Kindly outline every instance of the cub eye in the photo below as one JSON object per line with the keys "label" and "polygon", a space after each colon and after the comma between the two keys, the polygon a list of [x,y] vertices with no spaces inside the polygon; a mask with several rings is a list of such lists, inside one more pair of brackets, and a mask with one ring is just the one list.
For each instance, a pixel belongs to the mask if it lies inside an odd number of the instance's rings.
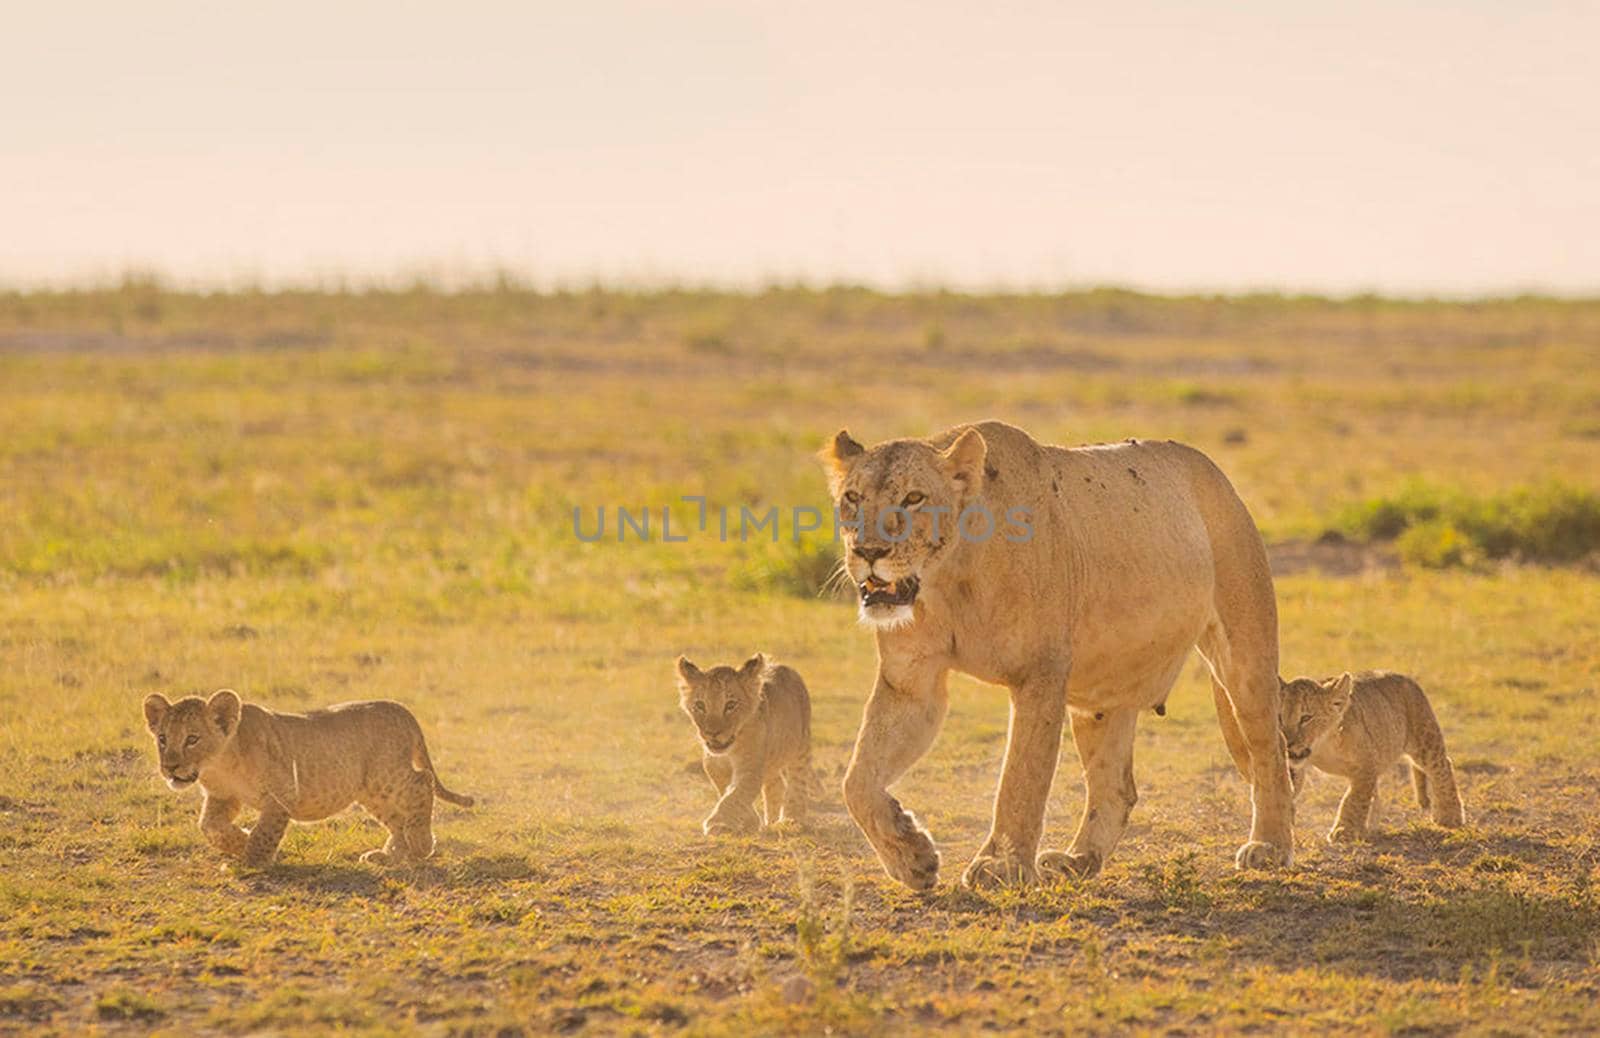
{"label": "cub eye", "polygon": [[860,495],[854,491],[847,491],[842,495],[842,500],[846,503],[852,505],[859,503],[860,499]]}
{"label": "cub eye", "polygon": [[694,702],[693,707],[694,712],[698,714],[703,714],[706,708],[705,703],[698,700]]}
{"label": "cub eye", "polygon": [[727,715],[732,713],[738,705],[738,700],[735,699],[731,699],[726,702],[724,709],[724,714]]}
{"label": "cub eye", "polygon": [[157,736],[158,746],[164,748],[166,744],[166,738],[164,734]]}
{"label": "cub eye", "polygon": [[195,734],[191,734],[186,739],[184,745],[186,748],[199,742],[199,736]]}
{"label": "cub eye", "polygon": [[902,507],[908,508],[913,508],[923,503],[926,499],[925,495],[920,492],[914,491],[906,495],[902,502]]}
{"label": "cub eye", "polygon": [[1303,725],[1308,724],[1312,719],[1312,715],[1308,713],[1303,715],[1300,720],[1300,724]]}

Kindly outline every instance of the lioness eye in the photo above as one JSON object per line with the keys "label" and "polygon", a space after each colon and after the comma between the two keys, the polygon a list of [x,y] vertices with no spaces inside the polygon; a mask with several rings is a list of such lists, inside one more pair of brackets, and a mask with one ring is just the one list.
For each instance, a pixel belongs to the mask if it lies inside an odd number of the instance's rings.
{"label": "lioness eye", "polygon": [[921,504],[925,501],[925,494],[914,491],[905,496],[902,502],[902,507],[911,508]]}
{"label": "lioness eye", "polygon": [[192,734],[186,738],[185,743],[184,742],[185,747],[191,746],[195,744],[199,741],[198,735]]}
{"label": "lioness eye", "polygon": [[166,743],[166,737],[163,735],[158,735],[157,739],[159,747],[165,747]]}
{"label": "lioness eye", "polygon": [[1308,714],[1303,714],[1300,720],[1300,724],[1303,725],[1308,724],[1312,719],[1312,715]]}
{"label": "lioness eye", "polygon": [[693,708],[696,713],[704,713],[706,708],[704,701],[694,701]]}
{"label": "lioness eye", "polygon": [[738,705],[738,701],[730,699],[725,705],[724,712],[725,714],[731,714]]}
{"label": "lioness eye", "polygon": [[845,503],[853,505],[859,502],[860,498],[859,493],[852,491],[846,491],[842,498]]}

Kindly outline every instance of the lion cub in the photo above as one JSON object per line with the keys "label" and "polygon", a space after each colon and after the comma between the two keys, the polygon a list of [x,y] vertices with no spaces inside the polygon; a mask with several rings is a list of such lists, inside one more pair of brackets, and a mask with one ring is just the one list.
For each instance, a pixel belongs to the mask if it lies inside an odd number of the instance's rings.
{"label": "lion cub", "polygon": [[[234,691],[223,689],[205,699],[190,696],[174,703],[155,693],[145,699],[143,706],[148,726],[156,738],[162,775],[173,790],[199,782],[205,795],[198,825],[212,844],[249,867],[263,867],[271,861],[290,821],[321,821],[357,801],[390,830],[386,846],[362,854],[362,862],[395,864],[427,858],[434,849],[431,820],[434,795],[468,808],[474,800],[445,789],[434,772],[419,724],[407,708],[393,701],[352,702],[302,714],[280,713],[242,702]],[[247,832],[233,822],[246,806],[261,812],[254,828]]]}
{"label": "lion cub", "polygon": [[[746,832],[783,821],[802,823],[808,812],[808,796],[818,785],[810,764],[810,704],[808,691],[798,672],[787,666],[772,664],[759,652],[738,668],[718,666],[704,672],[682,655],[676,661],[681,707],[695,723],[704,749],[703,768],[721,797],[703,824],[704,833]],[[763,798],[762,814],[754,806],[758,794]]]}
{"label": "lion cub", "polygon": [[1365,672],[1355,675],[1348,673],[1321,681],[1305,677],[1282,683],[1280,723],[1285,737],[1294,789],[1299,792],[1306,765],[1349,779],[1349,787],[1340,804],[1336,820],[1327,838],[1331,842],[1359,840],[1366,835],[1379,773],[1403,758],[1408,760],[1417,801],[1443,827],[1463,826],[1462,806],[1439,724],[1422,689],[1408,676],[1385,672]]}

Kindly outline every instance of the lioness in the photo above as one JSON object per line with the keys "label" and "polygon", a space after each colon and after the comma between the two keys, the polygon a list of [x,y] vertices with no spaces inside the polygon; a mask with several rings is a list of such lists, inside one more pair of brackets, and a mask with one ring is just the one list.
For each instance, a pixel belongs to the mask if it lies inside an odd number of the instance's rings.
{"label": "lioness", "polygon": [[[1253,828],[1235,857],[1238,867],[1267,867],[1291,862],[1293,803],[1278,721],[1278,650],[1275,602],[1265,549],[1250,516],[1223,474],[1200,452],[1172,442],[1142,442],[1070,448],[1042,445],[1017,428],[991,421],[956,427],[926,440],[894,440],[866,449],[843,430],[820,452],[839,514],[848,572],[860,590],[860,620],[876,630],[879,670],[844,783],[845,803],[891,877],[919,890],[934,886],[941,861],[931,838],[887,790],[932,744],[947,709],[946,676],[952,668],[1011,689],[1010,733],[989,836],[962,877],[967,886],[1096,873],[1117,843],[1136,798],[1131,755],[1138,712],[1162,705],[1192,646],[1197,645],[1211,669],[1215,704],[1227,746],[1252,788]],[[1088,788],[1083,816],[1070,848],[1036,855],[1064,724],[1069,720]]]}
{"label": "lioness", "polygon": [[[784,821],[801,823],[808,813],[808,797],[816,782],[811,766],[809,693],[799,674],[789,666],[772,664],[759,652],[738,668],[718,666],[704,672],[682,655],[676,661],[681,707],[695,723],[704,750],[703,767],[721,798],[702,826],[707,835],[725,832],[745,832]],[[764,808],[759,815],[754,804],[759,793]]]}
{"label": "lioness", "polygon": [[[147,723],[157,742],[161,774],[175,791],[198,782],[206,793],[198,824],[210,843],[250,868],[270,863],[290,821],[321,821],[357,801],[389,829],[386,846],[363,853],[362,862],[397,864],[429,857],[435,848],[431,825],[433,795],[467,808],[475,801],[445,788],[434,772],[420,727],[406,706],[390,701],[352,702],[303,714],[280,713],[242,702],[235,692],[223,688],[206,699],[190,697],[171,702],[157,693],[146,697],[143,706]],[[233,822],[245,806],[261,812],[254,828],[246,832]]]}
{"label": "lioness", "polygon": [[1325,679],[1297,678],[1282,685],[1281,725],[1286,743],[1294,789],[1298,794],[1307,765],[1350,780],[1328,838],[1329,842],[1359,841],[1367,832],[1379,773],[1404,758],[1408,761],[1417,802],[1441,826],[1456,828],[1464,824],[1462,805],[1440,727],[1425,693],[1413,679],[1401,674],[1368,671]]}

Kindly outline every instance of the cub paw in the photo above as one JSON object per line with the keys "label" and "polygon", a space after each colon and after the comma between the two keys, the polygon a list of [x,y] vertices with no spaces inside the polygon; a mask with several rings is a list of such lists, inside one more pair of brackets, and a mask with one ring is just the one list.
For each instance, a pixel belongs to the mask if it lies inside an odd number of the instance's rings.
{"label": "cub paw", "polygon": [[1035,866],[1014,855],[1000,856],[980,853],[968,866],[962,875],[961,883],[964,888],[975,891],[1005,887],[1034,885],[1038,879]]}
{"label": "cub paw", "polygon": [[1262,841],[1249,841],[1240,847],[1236,854],[1235,861],[1236,868],[1243,870],[1268,870],[1291,865],[1291,853],[1273,844]]}
{"label": "cub paw", "polygon": [[1065,879],[1084,879],[1098,875],[1103,863],[1100,855],[1096,852],[1047,851],[1040,854],[1035,863],[1041,882]]}
{"label": "cub paw", "polygon": [[1337,825],[1326,835],[1327,842],[1331,844],[1352,843],[1364,840],[1366,835],[1364,831],[1353,826],[1343,825]]}
{"label": "cub paw", "polygon": [[362,864],[374,865],[384,867],[394,864],[394,858],[389,851],[381,849],[374,849],[363,853],[359,859]]}
{"label": "cub paw", "polygon": [[761,826],[761,820],[752,808],[742,810],[720,810],[707,817],[703,823],[703,832],[708,836],[745,834],[757,831]]}

